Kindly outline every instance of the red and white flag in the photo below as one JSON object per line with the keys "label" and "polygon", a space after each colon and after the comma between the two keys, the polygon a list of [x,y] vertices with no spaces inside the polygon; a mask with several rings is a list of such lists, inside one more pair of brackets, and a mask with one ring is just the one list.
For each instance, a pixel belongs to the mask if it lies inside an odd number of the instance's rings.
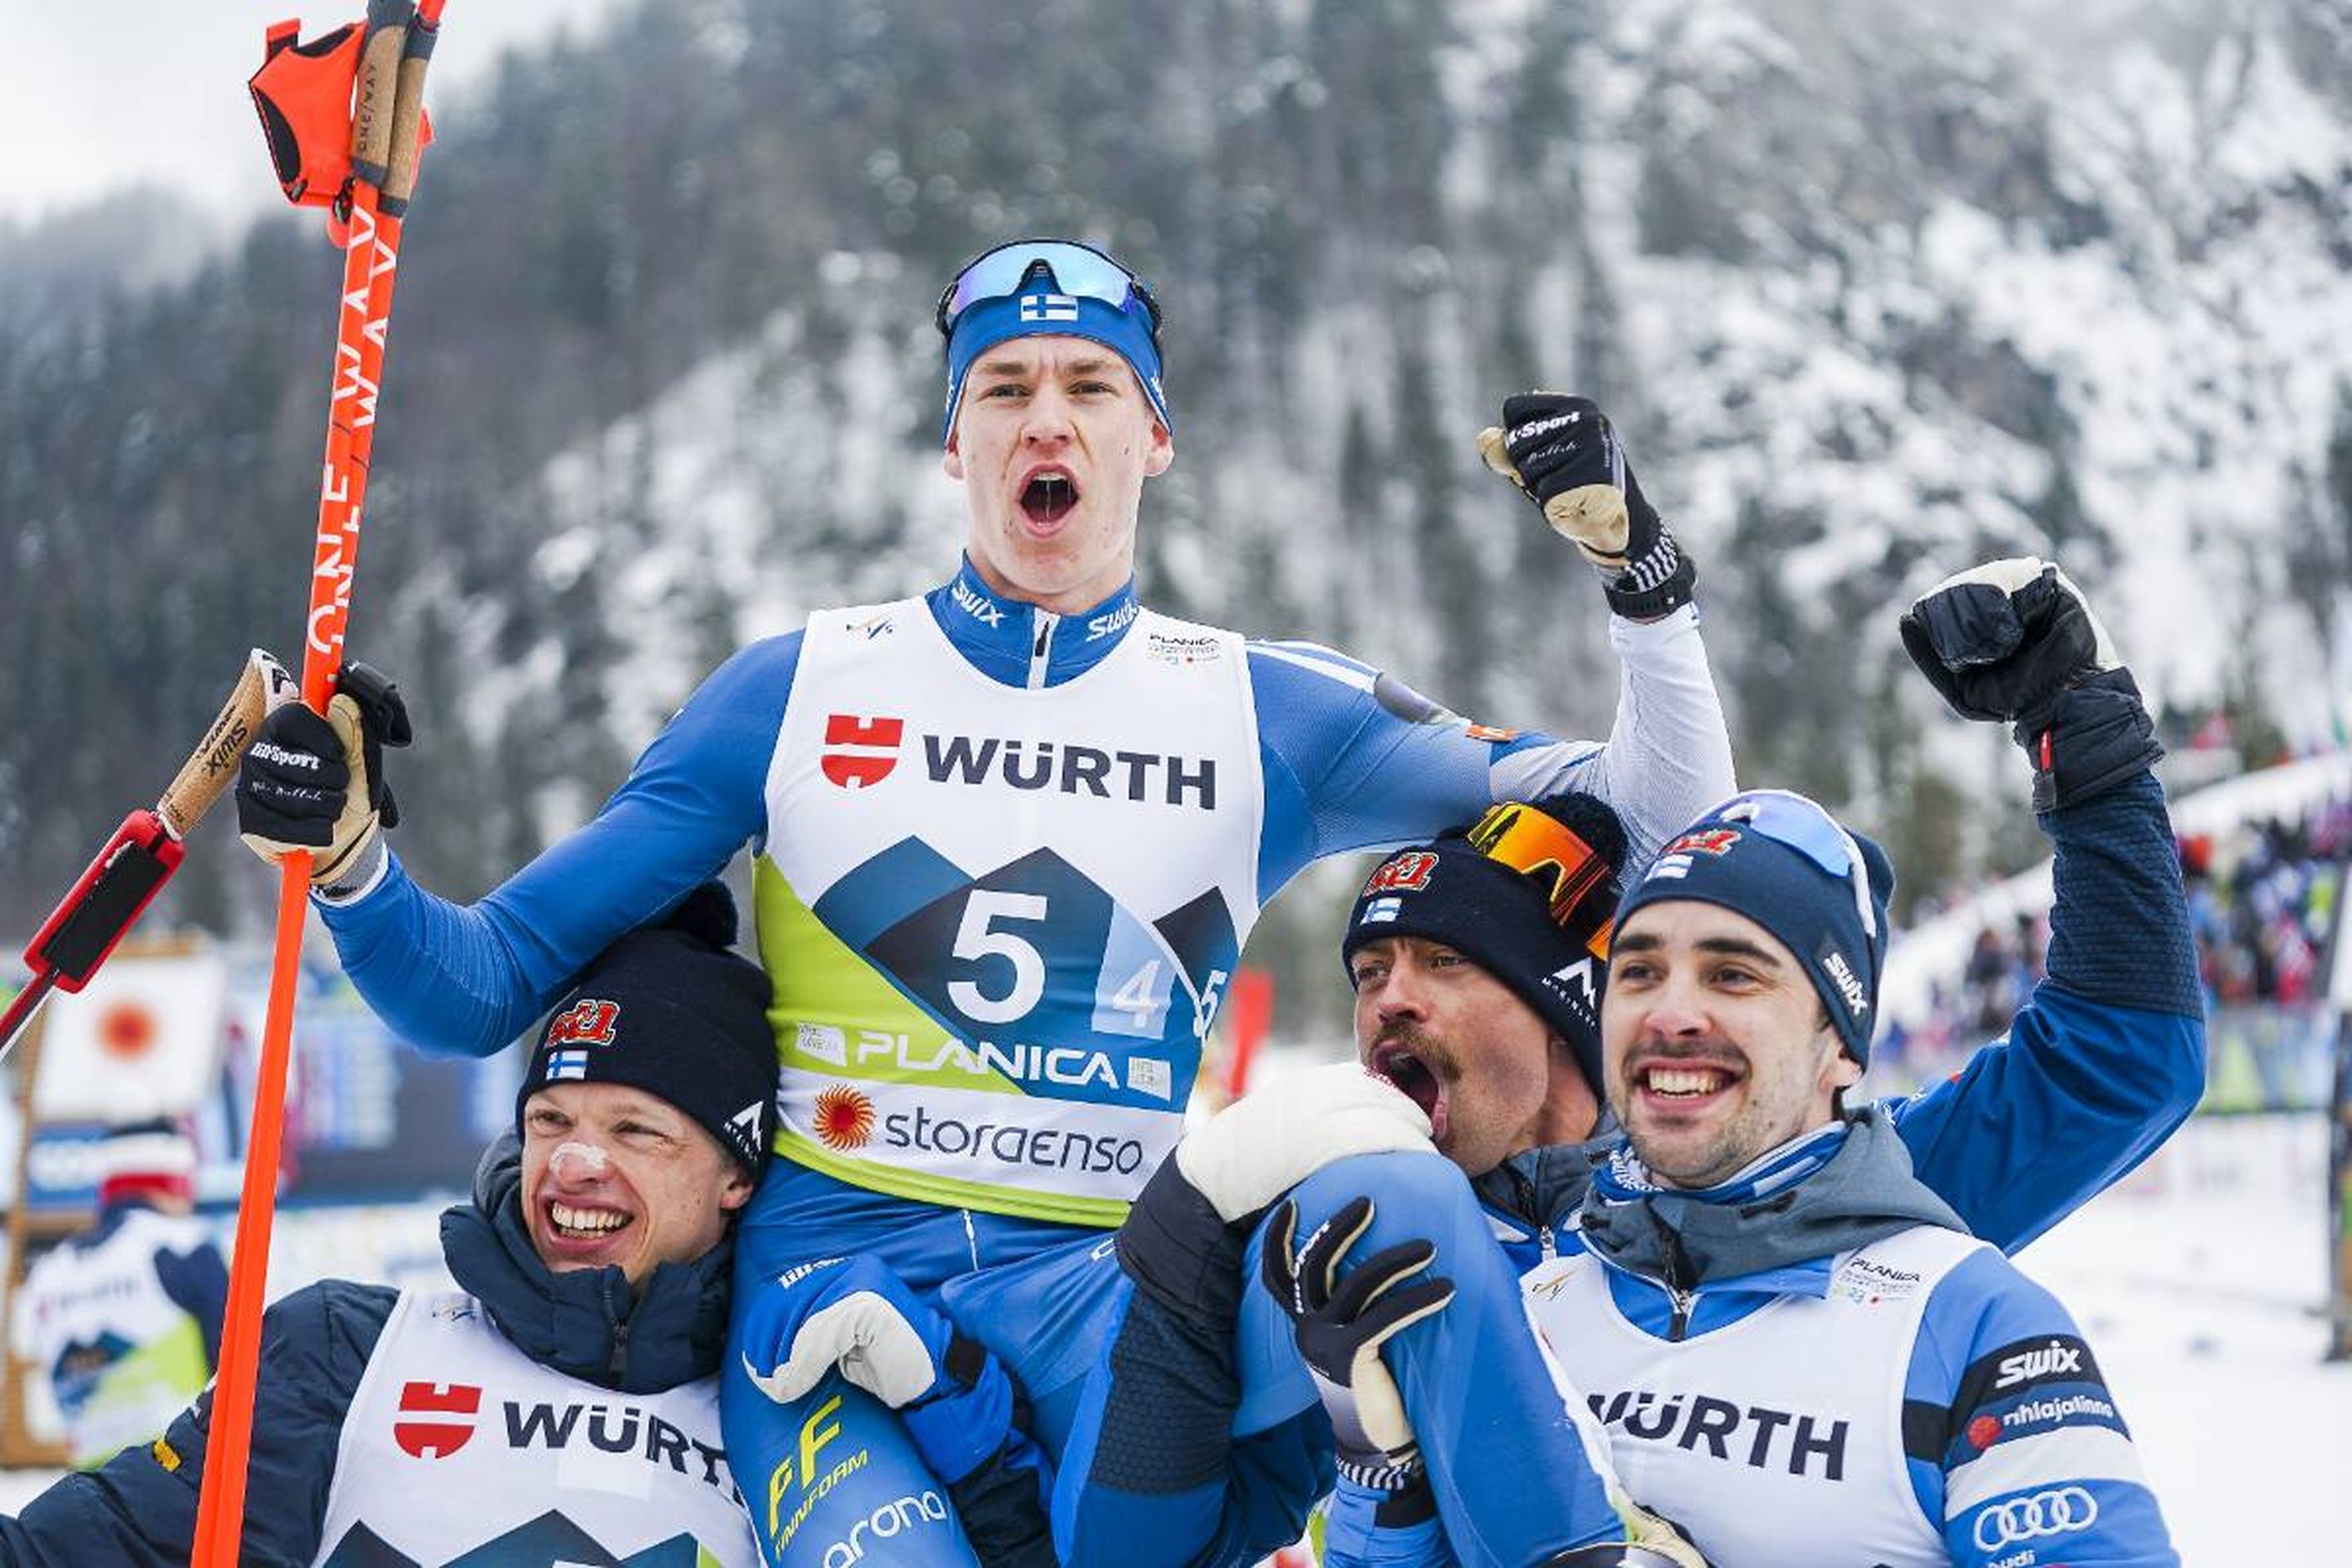
{"label": "red and white flag", "polygon": [[170,957],[136,957],[117,953],[79,993],[52,994],[42,1017],[42,1051],[35,1096],[35,1113],[41,1121],[93,1121],[111,1123],[184,1116],[197,1109],[217,1074],[225,1018],[227,972],[217,953],[201,952]]}

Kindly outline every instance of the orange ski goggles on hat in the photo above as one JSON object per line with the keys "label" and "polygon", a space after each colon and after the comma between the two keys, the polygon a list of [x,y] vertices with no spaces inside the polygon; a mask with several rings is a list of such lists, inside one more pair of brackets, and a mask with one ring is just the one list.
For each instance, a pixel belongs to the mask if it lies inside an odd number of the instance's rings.
{"label": "orange ski goggles on hat", "polygon": [[[1587,898],[1606,883],[1612,868],[1607,861],[1570,828],[1531,805],[1508,801],[1492,805],[1466,833],[1468,844],[1486,858],[1532,878],[1546,888],[1548,913],[1554,923],[1567,929],[1574,921]],[[1604,916],[1585,945],[1597,956],[1605,956],[1614,920]]]}

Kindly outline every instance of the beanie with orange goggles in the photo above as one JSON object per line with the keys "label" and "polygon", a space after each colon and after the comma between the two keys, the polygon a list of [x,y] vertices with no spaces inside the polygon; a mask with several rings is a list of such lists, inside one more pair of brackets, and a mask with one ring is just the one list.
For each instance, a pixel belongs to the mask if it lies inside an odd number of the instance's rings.
{"label": "beanie with orange goggles", "polygon": [[1341,946],[1343,965],[1366,943],[1390,937],[1416,937],[1443,944],[1472,960],[1524,1001],[1562,1038],[1596,1090],[1601,1080],[1598,999],[1626,840],[1615,813],[1596,796],[1579,793],[1495,805],[1475,824],[1389,855],[1369,878],[1351,912]]}

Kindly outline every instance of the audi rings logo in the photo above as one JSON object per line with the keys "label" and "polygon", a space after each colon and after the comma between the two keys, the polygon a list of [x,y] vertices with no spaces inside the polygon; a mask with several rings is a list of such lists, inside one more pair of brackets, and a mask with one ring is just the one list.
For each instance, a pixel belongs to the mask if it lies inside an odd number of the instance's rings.
{"label": "audi rings logo", "polygon": [[2095,1522],[2099,1513],[2095,1499],[2082,1486],[2069,1486],[2039,1492],[1984,1508],[1978,1514],[1974,1530],[1975,1543],[1982,1550],[1992,1551],[2016,1543],[2086,1529]]}

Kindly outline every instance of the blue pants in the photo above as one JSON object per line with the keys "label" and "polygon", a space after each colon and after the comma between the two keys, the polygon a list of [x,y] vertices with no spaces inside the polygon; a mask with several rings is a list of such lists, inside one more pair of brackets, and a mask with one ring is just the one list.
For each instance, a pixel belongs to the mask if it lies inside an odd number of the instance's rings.
{"label": "blue pants", "polygon": [[[1334,1163],[1296,1189],[1303,1235],[1358,1194],[1374,1198],[1375,1218],[1356,1256],[1413,1238],[1436,1245],[1435,1272],[1454,1280],[1454,1301],[1389,1342],[1385,1353],[1430,1466],[1442,1523],[1465,1568],[1519,1568],[1606,1535],[1615,1522],[1521,1307],[1517,1279],[1461,1173],[1439,1157],[1418,1153],[1362,1156]],[[1090,1437],[1118,1389],[1103,1352],[1131,1293],[1106,1233],[886,1199],[777,1161],[738,1231],[736,1301],[741,1304],[793,1264],[860,1250],[877,1254],[996,1354],[1031,1399],[1030,1432],[1055,1461],[1085,1467]],[[769,1562],[777,1568],[824,1568],[829,1546],[861,1546],[867,1559],[916,1568],[971,1568],[972,1550],[893,1411],[835,1376],[789,1407],[767,1400],[730,1356],[720,1405],[730,1458]],[[1248,1247],[1249,1283],[1233,1350],[1242,1394],[1229,1435],[1245,1440],[1301,1421],[1321,1426],[1320,1402],[1281,1308],[1256,1283],[1263,1233]],[[1056,1498],[1056,1537],[1072,1543],[1069,1568],[1143,1568],[1190,1562],[1202,1549],[1158,1509],[1072,1475]],[[1224,1478],[1228,1492],[1246,1494],[1262,1478],[1239,1465]]]}
{"label": "blue pants", "polygon": [[[1383,1351],[1428,1463],[1442,1524],[1465,1568],[1526,1568],[1571,1547],[1615,1537],[1617,1520],[1523,1309],[1517,1276],[1460,1171],[1434,1154],[1362,1155],[1329,1165],[1296,1189],[1302,1237],[1355,1196],[1371,1196],[1376,1214],[1353,1258],[1409,1240],[1429,1240],[1437,1250],[1432,1272],[1454,1281],[1454,1302],[1389,1341]],[[1056,1540],[1065,1542],[1071,1568],[1146,1568],[1191,1563],[1215,1530],[1250,1512],[1245,1492],[1261,1479],[1255,1468],[1236,1463],[1221,1479],[1222,1496],[1151,1488],[1147,1475],[1118,1484],[1087,1484],[1104,1474],[1089,1444],[1103,1427],[1106,1405],[1121,1397],[1115,1357],[1098,1354],[1082,1397],[1087,1406],[1056,1492]],[[1262,1228],[1248,1248],[1249,1282],[1233,1349],[1241,1400],[1231,1424],[1234,1440],[1252,1438],[1300,1420],[1322,1421],[1318,1394],[1297,1351],[1291,1322],[1270,1294],[1255,1285],[1265,1237]]]}
{"label": "blue pants", "polygon": [[[772,1163],[737,1230],[733,1302],[739,1313],[785,1268],[819,1258],[863,1252],[877,1257],[990,1349],[1031,1394],[1031,1433],[1053,1455],[1077,1402],[1087,1352],[1119,1275],[1105,1232],[919,1204],[857,1189],[780,1159]],[[731,1350],[722,1372],[719,1409],[729,1458],[767,1561],[776,1568],[826,1568],[849,1562],[921,1568],[973,1568],[976,1560],[942,1484],[927,1468],[895,1411],[835,1373],[800,1401],[779,1405],[752,1384]]]}

